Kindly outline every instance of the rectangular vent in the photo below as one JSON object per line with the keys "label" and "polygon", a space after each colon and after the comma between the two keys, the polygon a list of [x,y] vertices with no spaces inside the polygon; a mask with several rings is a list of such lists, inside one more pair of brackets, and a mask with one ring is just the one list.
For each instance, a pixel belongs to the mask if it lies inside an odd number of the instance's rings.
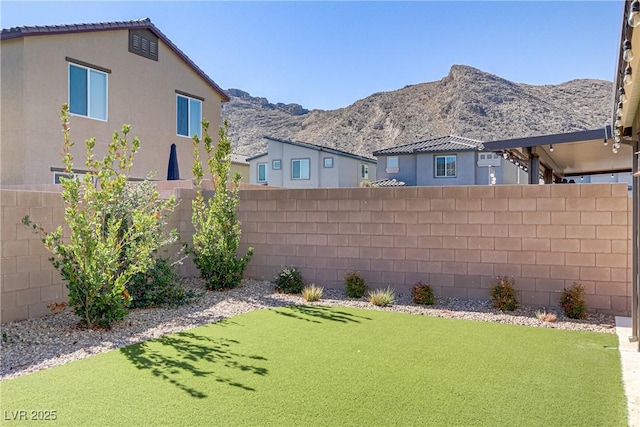
{"label": "rectangular vent", "polygon": [[129,32],[129,52],[157,61],[158,61],[158,38],[152,31],[145,29],[131,29]]}

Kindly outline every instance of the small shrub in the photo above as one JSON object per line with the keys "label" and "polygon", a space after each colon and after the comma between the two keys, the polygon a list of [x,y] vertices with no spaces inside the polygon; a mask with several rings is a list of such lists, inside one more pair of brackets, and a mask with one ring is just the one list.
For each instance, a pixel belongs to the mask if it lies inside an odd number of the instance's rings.
{"label": "small shrub", "polygon": [[164,306],[177,306],[185,304],[190,300],[195,297],[195,293],[184,289],[178,276],[167,258],[157,258],[150,268],[145,272],[134,275],[127,287],[132,299],[130,307],[135,308],[142,308]]}
{"label": "small shrub", "polygon": [[517,292],[514,288],[515,280],[507,277],[498,277],[495,285],[491,287],[491,296],[494,307],[499,309],[502,311],[513,311],[519,307]]}
{"label": "small shrub", "polygon": [[346,296],[350,298],[362,298],[367,290],[367,286],[365,281],[358,272],[353,271],[349,273],[345,276],[345,286]]}
{"label": "small shrub", "polygon": [[552,312],[541,311],[537,310],[535,314],[537,319],[544,322],[547,322],[551,323],[556,322],[557,318],[556,314]]}
{"label": "small shrub", "polygon": [[412,291],[413,303],[418,304],[429,305],[433,305],[435,302],[435,296],[432,289],[430,285],[426,284],[423,284],[419,282],[413,287]]}
{"label": "small shrub", "polygon": [[391,287],[387,287],[386,289],[377,289],[373,291],[369,292],[369,302],[374,305],[378,306],[383,307],[393,304],[395,301],[395,293]]}
{"label": "small shrub", "polygon": [[584,298],[584,293],[585,289],[583,285],[574,282],[569,288],[565,288],[560,297],[560,305],[563,309],[566,316],[575,319],[582,319],[586,318],[587,308]]}
{"label": "small shrub", "polygon": [[278,275],[275,280],[276,287],[278,291],[289,294],[296,294],[301,293],[305,285],[301,273],[295,267],[289,268],[285,267]]}
{"label": "small shrub", "polygon": [[318,301],[322,298],[323,292],[323,287],[319,287],[314,284],[308,285],[310,286],[305,286],[302,291],[302,295],[306,302],[313,302]]}

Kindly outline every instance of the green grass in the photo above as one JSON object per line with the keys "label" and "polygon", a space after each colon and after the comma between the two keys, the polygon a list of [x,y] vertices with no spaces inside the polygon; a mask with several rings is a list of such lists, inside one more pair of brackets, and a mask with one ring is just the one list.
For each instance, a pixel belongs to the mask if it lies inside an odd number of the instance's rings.
{"label": "green grass", "polygon": [[[601,334],[437,318],[380,311],[302,306],[256,311],[220,322],[114,351],[0,383],[2,420],[19,410],[56,410],[57,420],[46,425],[186,425],[195,426],[281,425],[302,426],[457,425],[626,426],[626,413],[616,335]],[[16,421],[2,421],[2,425],[18,425]]]}

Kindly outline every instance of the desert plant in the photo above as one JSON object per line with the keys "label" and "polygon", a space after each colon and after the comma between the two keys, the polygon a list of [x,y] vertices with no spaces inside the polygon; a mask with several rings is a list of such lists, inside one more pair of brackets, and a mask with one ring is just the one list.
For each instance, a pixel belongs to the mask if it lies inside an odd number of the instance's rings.
{"label": "desert plant", "polygon": [[122,125],[122,136],[118,131],[114,132],[106,154],[102,160],[94,159],[95,137],[86,141],[86,170],[84,178],[74,177],[69,126],[69,108],[66,103],[61,109],[64,142],[62,156],[66,174],[71,178],[62,178],[62,195],[65,205],[65,221],[70,230],[70,237],[64,240],[62,226],[49,233],[25,216],[23,223],[42,235],[45,246],[52,254],[50,261],[66,281],[69,292],[69,305],[73,307],[82,324],[87,327],[99,326],[108,327],[125,316],[131,297],[126,288],[130,280],[136,273],[145,272],[153,262],[151,254],[169,241],[158,230],[165,212],[174,209],[175,199],[161,200],[155,187],[149,190],[138,204],[140,208],[125,215],[120,214],[117,207],[118,201],[125,199],[128,189],[128,174],[140,143],[135,137],[130,144],[127,138],[130,131],[130,125]]}
{"label": "desert plant", "polygon": [[551,323],[556,322],[557,318],[557,316],[555,313],[551,312],[537,310],[535,313],[537,319],[541,321]]}
{"label": "desert plant", "polygon": [[395,301],[395,295],[394,291],[390,286],[385,289],[378,289],[369,292],[369,302],[374,305],[384,307],[393,304]]}
{"label": "desert plant", "polygon": [[435,296],[432,289],[430,285],[418,282],[412,289],[412,295],[413,303],[418,304],[429,305],[433,305],[435,302]]}
{"label": "desert plant", "polygon": [[302,292],[305,285],[304,281],[300,272],[297,268],[293,267],[291,268],[285,267],[278,275],[275,279],[276,289],[281,292],[291,294],[297,294]]}
{"label": "desert plant", "polygon": [[345,288],[346,296],[350,298],[362,298],[367,290],[367,286],[365,281],[358,272],[352,271],[345,276]]}
{"label": "desert plant", "polygon": [[237,257],[241,234],[240,223],[237,217],[237,209],[239,202],[239,188],[241,176],[238,172],[233,175],[230,189],[228,183],[231,161],[231,145],[228,135],[228,124],[226,120],[219,130],[219,140],[215,150],[208,132],[209,122],[203,119],[203,143],[207,158],[206,162],[214,187],[214,195],[205,201],[202,185],[204,174],[203,166],[199,156],[200,148],[200,140],[197,135],[193,135],[194,157],[193,171],[196,196],[192,203],[192,220],[194,227],[193,244],[189,251],[194,257],[194,261],[206,283],[207,288],[216,290],[233,288],[239,285],[247,265],[253,255],[253,248],[249,248],[245,256]]}
{"label": "desert plant", "polygon": [[323,292],[323,287],[319,287],[314,284],[306,286],[302,289],[302,295],[306,302],[313,302],[318,301],[322,298]]}
{"label": "desert plant", "polygon": [[132,299],[130,307],[135,308],[140,308],[164,306],[178,306],[186,303],[196,296],[194,292],[185,290],[180,279],[175,271],[168,258],[158,257],[154,262],[150,268],[145,272],[141,272],[134,275],[127,287]]}
{"label": "desert plant", "polygon": [[503,277],[498,277],[496,284],[492,286],[490,291],[493,304],[494,307],[499,309],[502,311],[512,311],[518,308],[519,304],[517,292],[514,287],[515,281],[513,278]]}
{"label": "desert plant", "polygon": [[560,305],[563,309],[566,316],[575,319],[582,319],[586,318],[587,312],[587,306],[584,297],[585,289],[583,285],[574,282],[569,288],[565,288],[561,294],[560,299]]}

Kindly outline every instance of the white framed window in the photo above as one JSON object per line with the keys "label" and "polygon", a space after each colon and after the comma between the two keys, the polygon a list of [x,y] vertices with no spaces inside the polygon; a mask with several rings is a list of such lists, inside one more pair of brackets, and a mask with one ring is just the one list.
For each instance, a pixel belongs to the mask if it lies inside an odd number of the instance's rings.
{"label": "white framed window", "polygon": [[310,179],[310,171],[309,169],[310,159],[292,159],[292,166],[291,179],[296,180],[306,180]]}
{"label": "white framed window", "polygon": [[107,121],[108,99],[108,80],[107,73],[99,70],[69,62],[68,87],[69,110],[72,115],[82,116],[99,120]]}
{"label": "white framed window", "polygon": [[333,158],[331,157],[325,157],[323,160],[324,164],[324,168],[333,168]]}
{"label": "white framed window", "polygon": [[196,133],[200,139],[202,136],[201,128],[202,116],[202,101],[198,99],[178,94],[176,96],[176,107],[177,117],[176,121],[177,125],[177,135],[192,138]]}
{"label": "white framed window", "polygon": [[279,160],[273,160],[272,163],[272,169],[275,170],[280,170],[281,168],[281,160],[277,159]]}
{"label": "white framed window", "polygon": [[54,172],[53,175],[53,183],[56,184],[62,184],[61,179],[62,178],[74,178],[77,180],[84,180],[85,178],[85,174],[81,173],[68,174],[64,172]]}
{"label": "white framed window", "polygon": [[266,163],[258,163],[257,166],[257,182],[262,183],[263,183],[267,182],[268,176],[267,172],[267,168],[268,164]]}
{"label": "white framed window", "polygon": [[457,177],[456,159],[456,155],[447,155],[445,156],[435,156],[435,177]]}
{"label": "white framed window", "polygon": [[387,163],[386,172],[389,173],[395,173],[399,172],[399,160],[397,156],[392,156],[394,157],[387,157]]}
{"label": "white framed window", "polygon": [[369,169],[368,165],[364,164],[361,164],[361,178],[364,179],[368,179],[369,175]]}

